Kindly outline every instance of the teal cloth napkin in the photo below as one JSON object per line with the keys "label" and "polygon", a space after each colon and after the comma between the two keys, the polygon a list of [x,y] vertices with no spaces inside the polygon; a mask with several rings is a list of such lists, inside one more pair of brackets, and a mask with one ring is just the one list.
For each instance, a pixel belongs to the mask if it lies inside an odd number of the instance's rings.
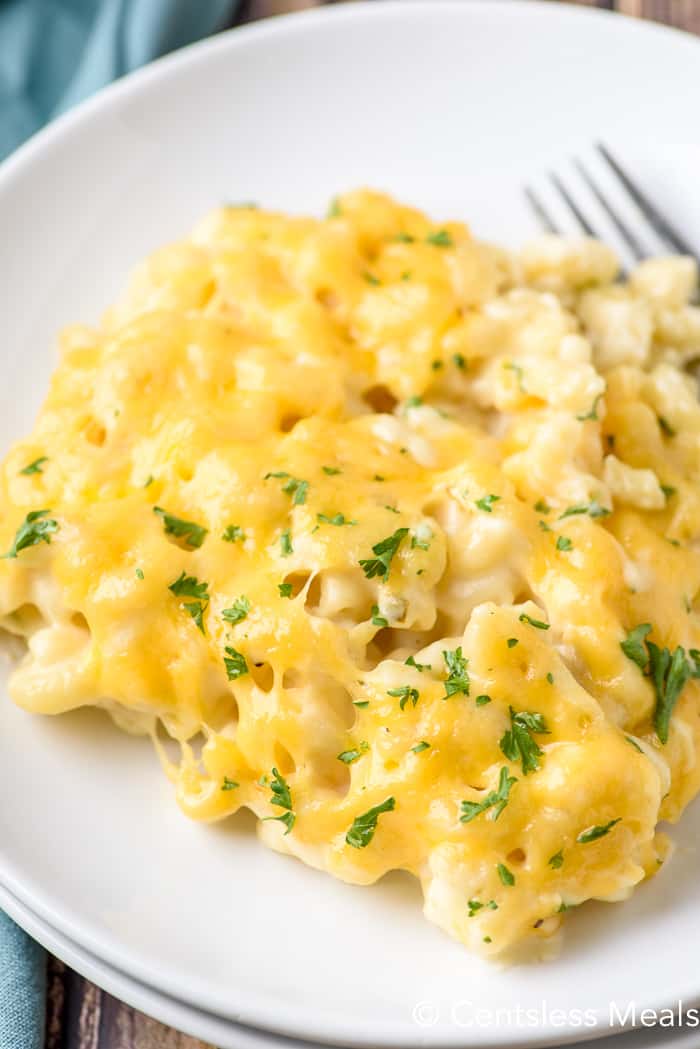
{"label": "teal cloth napkin", "polygon": [[238,4],[235,0],[0,0],[0,160],[48,121],[114,79],[165,53],[202,38],[224,27]]}
{"label": "teal cloth napkin", "polygon": [[[238,4],[235,0],[0,0],[0,160],[48,121],[109,82],[163,54],[224,28]],[[46,987],[46,959],[44,951],[0,910],[0,1049],[42,1049],[44,1042],[44,1018]]]}
{"label": "teal cloth napkin", "polygon": [[46,958],[43,949],[12,922],[4,913],[0,910],[0,1049],[42,1049],[44,1042],[44,1022],[46,987]]}

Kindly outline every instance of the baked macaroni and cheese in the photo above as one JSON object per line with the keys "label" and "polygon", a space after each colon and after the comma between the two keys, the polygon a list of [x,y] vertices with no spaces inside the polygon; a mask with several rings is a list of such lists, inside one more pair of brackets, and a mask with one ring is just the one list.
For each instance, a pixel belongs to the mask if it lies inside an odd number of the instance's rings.
{"label": "baked macaroni and cheese", "polygon": [[128,731],[151,734],[185,813],[198,820],[224,820],[243,806],[255,812],[264,842],[351,883],[371,883],[392,869],[406,869],[422,881],[427,917],[472,948],[491,956],[554,937],[566,911],[590,899],[619,900],[656,871],[669,851],[658,822],[677,819],[700,786],[700,552],[700,405],[687,364],[700,354],[700,310],[690,304],[698,276],[690,258],[653,259],[619,282],[617,260],[602,243],[544,238],[516,255],[478,243],[460,222],[438,223],[375,192],[361,191],[337,199],[324,221],[229,206],[207,217],[188,240],[158,252],[137,270],[125,294],[97,326],[66,331],[50,393],[31,435],[14,446],[3,465],[0,495],[0,626],[27,641],[27,654],[11,675],[11,696],[28,711],[52,715],[89,704],[106,709]]}

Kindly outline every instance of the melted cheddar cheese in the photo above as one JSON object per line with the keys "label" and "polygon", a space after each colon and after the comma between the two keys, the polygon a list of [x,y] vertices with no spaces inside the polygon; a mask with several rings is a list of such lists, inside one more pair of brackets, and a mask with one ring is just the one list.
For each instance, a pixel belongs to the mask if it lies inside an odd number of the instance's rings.
{"label": "melted cheddar cheese", "polygon": [[[686,364],[700,352],[700,310],[689,304],[697,278],[690,259],[651,260],[619,284],[614,256],[602,244],[544,239],[515,255],[476,242],[461,223],[438,224],[380,194],[362,191],[340,198],[325,221],[227,206],[206,218],[187,241],[160,250],[136,272],[125,294],[97,326],[66,331],[50,394],[31,435],[13,447],[3,465],[0,489],[0,626],[27,639],[28,651],[11,678],[12,696],[28,710],[51,715],[88,704],[103,707],[125,728],[152,734],[185,813],[199,820],[219,820],[246,806],[256,814],[264,841],[350,882],[369,883],[400,867],[421,880],[428,917],[474,949],[493,955],[554,937],[566,909],[591,899],[620,900],[661,863],[666,850],[656,824],[677,818],[700,786],[697,594],[700,589],[700,407]],[[180,761],[166,758],[163,733],[180,744]]]}

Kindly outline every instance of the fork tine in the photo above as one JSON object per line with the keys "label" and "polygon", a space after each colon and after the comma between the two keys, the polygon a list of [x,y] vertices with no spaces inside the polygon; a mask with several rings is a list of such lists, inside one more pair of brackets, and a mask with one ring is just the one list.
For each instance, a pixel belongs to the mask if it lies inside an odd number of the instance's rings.
{"label": "fork tine", "polygon": [[556,224],[540,199],[530,187],[524,186],[524,193],[536,217],[544,229],[548,232],[557,235],[561,235],[560,231]]}
{"label": "fork tine", "polygon": [[598,235],[585,216],[556,173],[550,172],[549,177],[584,232],[589,236],[594,237],[598,237]]}
{"label": "fork tine", "polygon": [[608,217],[636,260],[641,261],[647,254],[639,241],[624,221],[614,210],[596,183],[580,160],[575,158],[573,162],[576,168],[589,189]]}
{"label": "fork tine", "polygon": [[615,173],[618,178],[657,234],[675,251],[681,254],[697,257],[695,251],[685,239],[660,212],[650,199],[630,177],[620,165],[603,143],[597,143],[596,147],[604,159]]}

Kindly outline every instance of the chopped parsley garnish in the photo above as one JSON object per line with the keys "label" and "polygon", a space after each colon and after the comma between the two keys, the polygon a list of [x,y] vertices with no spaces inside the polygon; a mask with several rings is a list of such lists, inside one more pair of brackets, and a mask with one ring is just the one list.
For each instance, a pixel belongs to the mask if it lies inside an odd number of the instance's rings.
{"label": "chopped parsley garnish", "polygon": [[410,748],[412,753],[418,754],[430,748],[430,744],[426,741],[422,741],[414,747]]}
{"label": "chopped parsley garnish", "polygon": [[369,705],[368,699],[363,701],[353,701],[353,705],[360,709],[366,709]]}
{"label": "chopped parsley garnish", "polygon": [[551,512],[551,508],[549,506],[544,500],[540,499],[534,505],[534,510],[539,513],[545,514],[545,515]]}
{"label": "chopped parsley garnish", "polygon": [[508,803],[512,786],[517,782],[517,778],[510,776],[508,769],[505,765],[500,771],[498,789],[491,791],[482,802],[461,801],[461,809],[460,822],[467,823],[489,810],[493,810],[492,819],[496,821]]}
{"label": "chopped parsley garnish", "polygon": [[414,243],[416,238],[407,233],[402,231],[395,235],[394,239],[393,237],[394,242],[401,243]]}
{"label": "chopped parsley garnish", "polygon": [[558,551],[567,552],[573,549],[573,545],[572,540],[568,537],[563,535],[559,535],[556,542],[556,548]]}
{"label": "chopped parsley garnish", "polygon": [[398,508],[397,507],[386,504],[383,508],[395,514],[399,514],[400,512]]}
{"label": "chopped parsley garnish", "polygon": [[564,858],[563,852],[564,851],[560,850],[550,857],[548,861],[548,865],[553,869],[559,869],[563,866]]}
{"label": "chopped parsley garnish", "polygon": [[139,580],[143,580],[144,579],[144,575],[143,570],[139,567],[137,567],[135,571],[136,576]]}
{"label": "chopped parsley garnish", "polygon": [[165,533],[183,540],[184,545],[192,549],[200,548],[209,530],[193,522],[178,517],[157,506],[153,506],[153,512],[162,519]]}
{"label": "chopped parsley garnish", "polygon": [[281,822],[286,826],[285,836],[291,831],[295,823],[296,815],[293,810],[293,806],[290,789],[286,781],[276,768],[272,768],[272,780],[270,783],[270,788],[272,792],[271,804],[287,810],[279,816],[273,817],[265,817],[264,821],[272,820]]}
{"label": "chopped parsley garnish", "polygon": [[513,371],[517,379],[519,389],[521,393],[526,394],[527,392],[523,384],[524,373],[522,367],[512,362],[507,362],[502,366],[507,370]]}
{"label": "chopped parsley garnish", "polygon": [[430,233],[426,238],[426,243],[430,244],[437,247],[446,248],[454,247],[454,240],[450,232],[444,228]]}
{"label": "chopped parsley garnish", "polygon": [[400,699],[400,709],[404,710],[408,702],[412,702],[414,709],[417,704],[420,694],[418,690],[408,685],[404,685],[388,690],[387,695]]}
{"label": "chopped parsley garnish", "polygon": [[444,362],[439,359],[434,359],[431,363],[431,370],[436,371],[442,370],[444,366]]}
{"label": "chopped parsley garnish", "polygon": [[264,481],[271,478],[282,479],[286,481],[282,488],[283,493],[292,496],[292,505],[302,505],[306,502],[306,498],[310,482],[293,477],[285,472],[270,472],[264,476]]}
{"label": "chopped parsley garnish", "polygon": [[27,476],[43,472],[42,468],[43,464],[49,461],[47,456],[41,456],[36,459],[19,471],[20,474]]}
{"label": "chopped parsley garnish", "polygon": [[540,529],[544,532],[551,532],[552,530],[550,526],[544,520],[540,519],[538,522]]}
{"label": "chopped parsley garnish", "polygon": [[12,545],[3,558],[16,558],[22,550],[42,543],[51,544],[51,535],[57,532],[59,527],[57,521],[46,516],[52,512],[49,508],[28,513],[16,533]]}
{"label": "chopped parsley garnish", "polygon": [[319,523],[324,523],[338,527],[343,526],[352,526],[357,525],[357,521],[345,518],[344,514],[338,512],[331,517],[331,516],[321,513],[317,513],[317,519]]}
{"label": "chopped parsley garnish", "polygon": [[280,538],[280,551],[282,557],[289,557],[293,552],[293,547],[289,528],[281,533]]}
{"label": "chopped parsley garnish", "polygon": [[380,627],[388,627],[388,620],[379,613],[379,608],[377,605],[373,605],[371,611],[371,621],[373,625]]}
{"label": "chopped parsley garnish", "polygon": [[684,686],[690,677],[700,677],[700,665],[697,650],[691,649],[687,656],[683,646],[677,646],[673,653],[666,647],[662,648],[645,639],[651,631],[651,624],[645,623],[639,625],[629,632],[626,639],[620,643],[623,651],[652,681],[656,697],[656,705],[654,715],[654,726],[659,739],[663,744],[668,743],[671,716]]}
{"label": "chopped parsley garnish", "polygon": [[498,906],[493,899],[484,904],[477,899],[470,899],[468,902],[468,917],[473,917],[478,912],[483,909],[494,910],[498,909]]}
{"label": "chopped parsley garnish", "polygon": [[284,582],[278,585],[278,589],[279,593],[282,598],[291,598],[293,591],[293,587],[292,583],[288,582]]}
{"label": "chopped parsley garnish", "polygon": [[663,493],[667,501],[674,495],[677,493],[677,488],[670,486],[661,484],[660,486]]}
{"label": "chopped parsley garnish", "polygon": [[377,827],[378,818],[381,814],[393,811],[395,807],[395,797],[388,797],[384,802],[370,809],[363,814],[355,818],[351,827],[348,831],[345,839],[347,844],[355,848],[366,848],[372,840]]}
{"label": "chopped parsley garnish", "polygon": [[511,728],[505,732],[500,741],[500,749],[507,758],[514,762],[521,761],[523,774],[527,775],[540,767],[539,759],[543,753],[537,742],[533,739],[533,734],[549,734],[545,719],[542,714],[525,711],[517,712],[510,706],[509,711],[511,723]]}
{"label": "chopped parsley garnish", "polygon": [[381,281],[375,275],[368,271],[364,271],[363,276],[364,280],[369,284],[373,286],[377,286],[381,285]]}
{"label": "chopped parsley garnish", "polygon": [[500,496],[492,494],[489,494],[475,501],[476,506],[483,511],[490,513],[492,512],[494,503],[500,500]]}
{"label": "chopped parsley garnish", "polygon": [[340,468],[325,465],[321,468],[326,475],[331,476],[337,475],[342,473]]}
{"label": "chopped parsley garnish", "polygon": [[549,684],[553,684],[554,682],[554,677],[552,673],[548,672],[546,676],[546,679]]}
{"label": "chopped parsley garnish", "polygon": [[603,825],[596,825],[589,828],[579,834],[576,839],[577,843],[585,844],[595,841],[607,835],[612,828],[621,821],[621,818],[616,818]]}
{"label": "chopped parsley garnish", "polygon": [[421,397],[417,395],[413,395],[406,399],[405,408],[408,409],[421,406],[424,403]]}
{"label": "chopped parsley garnish", "polygon": [[443,699],[447,699],[456,694],[460,693],[469,696],[470,682],[468,670],[468,659],[464,657],[461,646],[454,651],[444,650],[442,654],[448,673],[444,683],[445,693]]}
{"label": "chopped parsley garnish", "polygon": [[538,629],[546,630],[550,629],[550,624],[543,622],[532,617],[525,613],[519,615],[519,621],[526,623]]}
{"label": "chopped parsley garnish", "polygon": [[226,792],[231,791],[235,789],[241,785],[238,782],[224,775],[223,782],[221,787],[221,791]]}
{"label": "chopped parsley garnish", "polygon": [[497,863],[497,871],[501,881],[504,886],[515,886],[515,877],[511,871],[502,863]]}
{"label": "chopped parsley garnish", "polygon": [[637,626],[628,633],[626,639],[619,644],[625,655],[631,660],[643,671],[646,669],[649,659],[647,651],[645,650],[644,643],[646,636],[652,631],[652,625],[648,623],[644,623]]}
{"label": "chopped parsley garnish", "polygon": [[236,680],[249,672],[249,669],[244,655],[231,646],[226,646],[224,662],[228,680]]}
{"label": "chopped parsley garnish", "polygon": [[425,670],[431,670],[432,666],[429,664],[421,664],[416,662],[415,658],[411,655],[405,661],[405,665],[410,666],[421,672]]}
{"label": "chopped parsley garnish", "polygon": [[645,754],[643,750],[639,745],[633,738],[629,736],[625,736],[625,740],[636,750],[641,754]]}
{"label": "chopped parsley garnish", "polygon": [[508,648],[512,648],[516,646],[519,642],[519,639],[513,637],[509,637],[511,638],[508,638],[506,643]]}
{"label": "chopped parsley garnish", "polygon": [[329,219],[337,218],[342,215],[342,210],[338,199],[337,197],[332,199],[327,211],[326,217]]}
{"label": "chopped parsley garnish", "polygon": [[676,437],[676,431],[671,425],[665,417],[661,416],[657,416],[658,422],[661,429],[666,436],[671,437]]}
{"label": "chopped parsley garnish", "polygon": [[463,354],[459,353],[455,353],[452,358],[453,362],[458,369],[462,370],[466,370],[467,366],[467,361]]}
{"label": "chopped parsley garnish", "polygon": [[366,741],[361,741],[358,747],[344,751],[337,755],[338,760],[348,765],[353,763],[359,759],[363,754],[369,750],[369,743]]}
{"label": "chopped parsley garnish", "polygon": [[593,518],[608,516],[612,512],[594,499],[588,504],[569,506],[557,519],[562,520],[570,516],[587,514]]}
{"label": "chopped parsley garnish", "polygon": [[476,706],[478,707],[486,705],[492,702],[491,697],[487,694],[482,694],[476,697],[475,702]]}
{"label": "chopped parsley garnish", "polygon": [[237,525],[228,525],[225,529],[221,537],[223,541],[233,543],[244,540],[245,538],[245,533],[244,529]]}
{"label": "chopped parsley garnish", "polygon": [[365,576],[369,579],[379,576],[384,579],[388,576],[391,563],[398,550],[401,543],[408,534],[409,528],[403,527],[398,529],[391,535],[373,546],[372,551],[376,556],[375,558],[360,560],[359,564],[363,569]]}
{"label": "chopped parsley garnish", "polygon": [[598,394],[594,400],[591,409],[586,413],[577,415],[576,418],[579,421],[590,421],[588,420],[597,421],[598,419],[597,408],[600,401],[604,394]]}
{"label": "chopped parsley garnish", "polygon": [[250,610],[251,606],[249,599],[244,594],[236,600],[230,608],[226,608],[222,610],[222,618],[229,624],[234,625],[244,620],[247,616]]}
{"label": "chopped parsley garnish", "polygon": [[204,633],[203,615],[208,607],[210,598],[207,582],[199,582],[196,577],[189,576],[183,571],[179,578],[167,587],[175,596],[192,598],[192,600],[183,602],[183,606],[193,619],[199,630]]}

